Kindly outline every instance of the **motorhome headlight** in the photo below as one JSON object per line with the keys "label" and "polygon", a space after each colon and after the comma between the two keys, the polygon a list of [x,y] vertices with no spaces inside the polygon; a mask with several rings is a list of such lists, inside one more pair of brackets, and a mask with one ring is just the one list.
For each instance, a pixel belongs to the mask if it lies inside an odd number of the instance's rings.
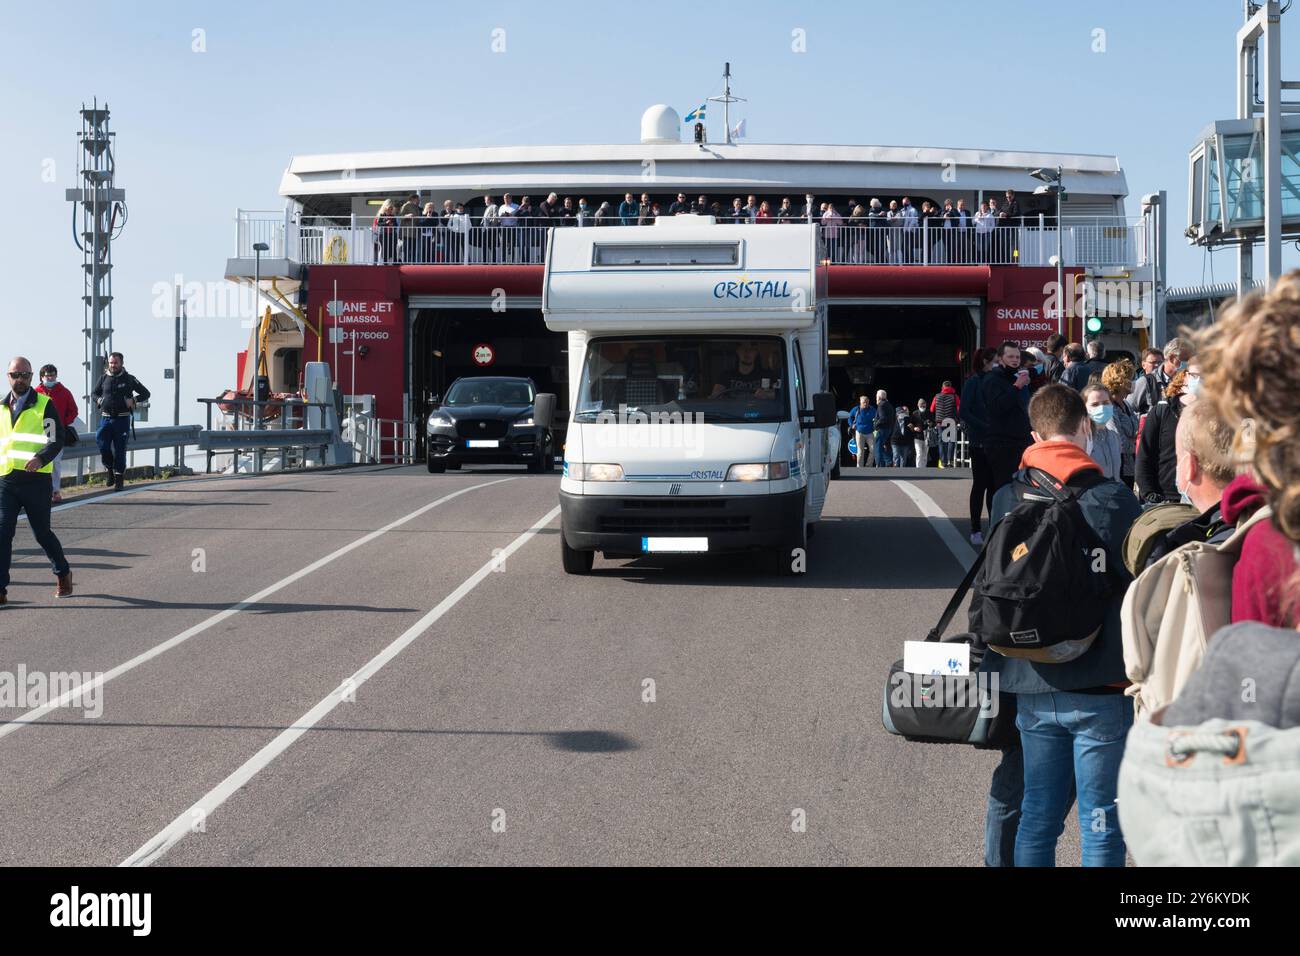
{"label": "motorhome headlight", "polygon": [[568,468],[569,477],[581,481],[622,481],[624,476],[621,465],[604,463],[569,463]]}
{"label": "motorhome headlight", "polygon": [[734,464],[728,469],[726,481],[745,481],[778,480],[789,478],[789,462],[780,462],[748,463]]}

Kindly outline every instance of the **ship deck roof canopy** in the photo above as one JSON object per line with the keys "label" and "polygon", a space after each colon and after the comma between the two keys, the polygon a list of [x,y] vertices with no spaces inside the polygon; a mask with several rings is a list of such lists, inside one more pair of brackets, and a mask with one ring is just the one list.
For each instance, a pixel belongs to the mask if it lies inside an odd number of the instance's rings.
{"label": "ship deck roof canopy", "polygon": [[539,200],[552,191],[562,194],[639,192],[726,195],[751,191],[791,193],[792,202],[800,201],[803,193],[856,195],[865,201],[875,194],[886,196],[914,193],[927,195],[1030,192],[1041,183],[1028,174],[1031,169],[1060,166],[1070,196],[1110,202],[1119,215],[1128,186],[1117,157],[1108,155],[936,147],[840,145],[673,143],[651,144],[488,147],[379,151],[295,156],[281,179],[280,194],[301,203],[309,214],[348,215],[355,197],[403,197],[417,192],[427,200],[509,192]]}

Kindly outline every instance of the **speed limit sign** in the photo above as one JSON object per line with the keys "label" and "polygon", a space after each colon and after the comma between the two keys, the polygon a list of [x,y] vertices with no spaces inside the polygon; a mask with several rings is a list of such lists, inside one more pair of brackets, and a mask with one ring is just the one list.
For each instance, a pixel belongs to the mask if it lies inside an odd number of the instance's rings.
{"label": "speed limit sign", "polygon": [[488,366],[493,363],[495,356],[494,350],[489,344],[481,343],[474,346],[472,356],[475,363],[480,366]]}

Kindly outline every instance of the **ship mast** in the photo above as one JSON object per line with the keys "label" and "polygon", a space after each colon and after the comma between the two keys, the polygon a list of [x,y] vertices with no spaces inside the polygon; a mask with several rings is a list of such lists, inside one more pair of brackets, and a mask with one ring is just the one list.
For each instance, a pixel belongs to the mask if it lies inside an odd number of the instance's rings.
{"label": "ship mast", "polygon": [[732,146],[732,131],[729,119],[729,105],[734,102],[746,102],[744,98],[735,97],[731,95],[730,86],[730,65],[728,61],[724,65],[724,95],[720,97],[708,97],[709,100],[723,103],[724,109],[725,143]]}

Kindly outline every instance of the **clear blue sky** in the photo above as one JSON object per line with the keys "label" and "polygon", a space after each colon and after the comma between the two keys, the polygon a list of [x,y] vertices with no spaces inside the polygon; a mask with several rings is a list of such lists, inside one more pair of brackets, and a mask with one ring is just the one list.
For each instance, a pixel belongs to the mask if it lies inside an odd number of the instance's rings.
{"label": "clear blue sky", "polygon": [[[1044,2],[1013,0],[898,2],[740,2],[572,3],[310,2],[7,3],[0,38],[0,180],[8,189],[0,256],[7,291],[0,309],[0,351],[58,364],[74,393],[81,393],[82,325],[80,254],[73,245],[64,189],[73,185],[79,105],[95,96],[109,102],[118,139],[119,185],[127,189],[131,220],[115,248],[115,342],[132,370],[156,391],[156,421],[170,421],[171,320],[153,317],[154,286],[173,280],[219,282],[234,245],[234,210],[282,208],[276,189],[290,156],[299,153],[444,146],[637,142],[642,109],[662,101],[684,113],[720,88],[721,62],[730,59],[750,141],[1016,148],[1118,154],[1128,177],[1130,215],[1143,193],[1166,188],[1172,205],[1170,284],[1209,281],[1211,262],[1183,242],[1188,148],[1207,122],[1233,115],[1233,37],[1241,14],[1238,0]],[[193,321],[184,369],[183,417],[199,421],[195,398],[234,384],[234,354],[248,339],[237,317]],[[1284,77],[1300,80],[1300,8],[1284,18]],[[1211,263],[1215,279],[1234,278],[1235,254],[1218,253]],[[795,29],[806,31],[806,53],[791,51]],[[491,52],[495,29],[505,30],[506,52]],[[1105,30],[1105,53],[1092,52],[1096,29]],[[193,52],[195,30],[201,30],[206,52]],[[55,182],[43,180],[48,160],[54,160]],[[1288,245],[1284,264],[1298,264]]]}

